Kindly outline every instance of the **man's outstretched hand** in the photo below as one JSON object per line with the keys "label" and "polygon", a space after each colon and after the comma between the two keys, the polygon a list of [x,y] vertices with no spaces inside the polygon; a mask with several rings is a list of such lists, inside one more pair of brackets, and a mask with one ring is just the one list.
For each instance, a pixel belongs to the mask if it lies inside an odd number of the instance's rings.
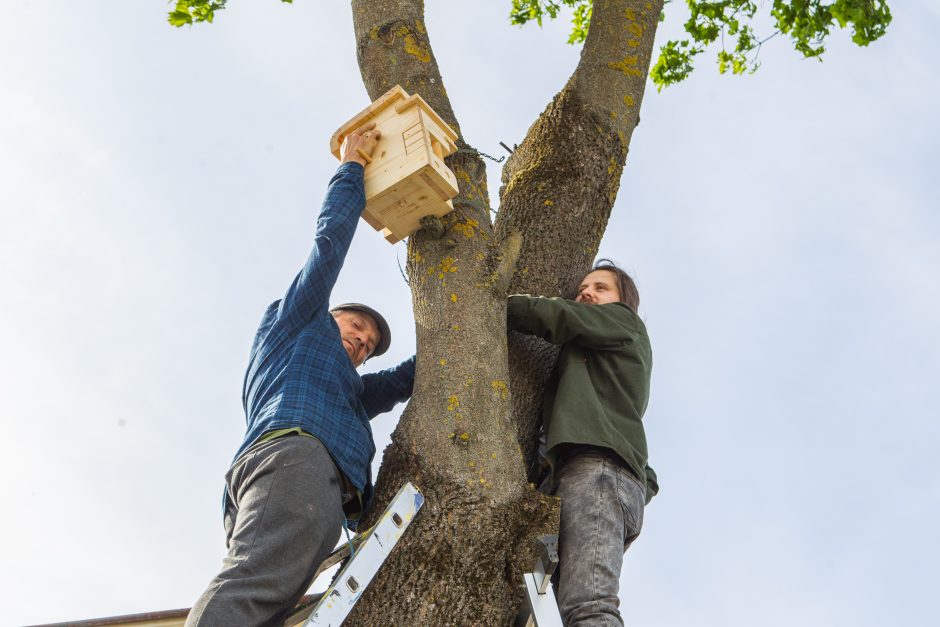
{"label": "man's outstretched hand", "polygon": [[381,131],[376,129],[374,122],[370,122],[347,135],[344,140],[340,149],[341,163],[354,162],[361,164],[364,168],[370,162],[372,154],[381,136]]}

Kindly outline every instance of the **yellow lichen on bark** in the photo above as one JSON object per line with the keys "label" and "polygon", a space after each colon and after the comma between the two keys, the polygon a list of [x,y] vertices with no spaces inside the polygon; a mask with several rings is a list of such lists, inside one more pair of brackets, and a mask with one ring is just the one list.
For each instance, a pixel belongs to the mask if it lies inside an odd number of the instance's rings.
{"label": "yellow lichen on bark", "polygon": [[621,61],[608,63],[608,67],[612,69],[621,71],[626,76],[642,77],[642,73],[638,68],[639,60],[637,55],[629,55],[624,57]]}
{"label": "yellow lichen on bark", "polygon": [[474,229],[479,226],[479,221],[469,218],[462,222],[458,222],[454,224],[453,229],[458,232],[463,234],[468,239],[474,238]]}
{"label": "yellow lichen on bark", "polygon": [[438,273],[438,278],[443,280],[447,273],[453,273],[457,271],[457,268],[455,264],[455,259],[452,257],[445,257],[437,267],[436,269]]}
{"label": "yellow lichen on bark", "polygon": [[456,168],[454,172],[458,180],[462,183],[461,188],[461,192],[466,199],[483,198],[484,195],[476,184],[475,185],[470,175],[461,168]]}
{"label": "yellow lichen on bark", "polygon": [[426,48],[419,44],[417,38],[410,34],[404,38],[404,47],[405,51],[424,63],[429,62],[431,58],[430,51]]}
{"label": "yellow lichen on bark", "polygon": [[533,173],[543,165],[541,159],[533,159],[532,162],[527,165],[522,169],[516,172],[507,182],[502,192],[503,197],[511,194],[514,187],[517,183],[524,182],[525,177]]}
{"label": "yellow lichen on bark", "polygon": [[402,26],[396,31],[396,35],[403,39],[404,47],[405,52],[413,56],[420,61],[426,63],[430,61],[431,57],[430,50],[424,46],[422,42],[413,34],[410,31],[406,26]]}

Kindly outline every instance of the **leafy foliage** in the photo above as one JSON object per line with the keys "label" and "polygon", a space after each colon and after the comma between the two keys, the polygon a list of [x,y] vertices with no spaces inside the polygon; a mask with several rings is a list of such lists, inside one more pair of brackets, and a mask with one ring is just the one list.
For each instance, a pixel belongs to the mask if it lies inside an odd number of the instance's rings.
{"label": "leafy foliage", "polygon": [[[780,34],[787,36],[796,50],[806,58],[820,58],[825,50],[824,43],[833,26],[852,29],[852,41],[860,46],[866,46],[884,35],[892,17],[886,0],[773,0],[769,3],[765,0],[685,0],[691,14],[684,27],[690,38],[667,41],[660,49],[660,54],[649,74],[658,90],[684,80],[694,69],[693,59],[717,41],[720,46],[717,56],[718,71],[723,74],[730,70],[732,74],[754,73],[759,67],[758,57],[762,44]],[[581,43],[586,39],[590,21],[592,0],[512,0],[510,23],[521,25],[534,20],[541,26],[543,17],[556,18],[563,5],[573,10],[572,27],[568,43]],[[770,4],[769,18],[775,30],[767,37],[758,37],[753,24],[760,10]]]}
{"label": "leafy foliage", "polygon": [[583,43],[587,36],[592,7],[592,0],[512,0],[512,6],[510,14],[510,22],[515,25],[522,25],[534,19],[540,27],[545,14],[551,19],[555,19],[563,5],[573,9],[572,28],[568,41],[569,44]]}
{"label": "leafy foliage", "polygon": [[[691,14],[684,27],[690,38],[668,41],[660,47],[659,56],[650,71],[650,76],[658,90],[682,81],[694,70],[693,58],[702,53],[712,44],[719,41],[720,49],[717,54],[718,71],[723,74],[729,71],[735,75],[755,72],[759,66],[758,57],[762,44],[780,34],[787,36],[796,50],[806,58],[820,58],[825,51],[824,43],[833,26],[852,29],[852,41],[860,46],[866,46],[884,35],[892,17],[886,0],[771,0],[769,17],[775,29],[768,37],[758,37],[753,24],[759,9],[767,6],[767,0],[685,0]],[[520,26],[533,21],[542,26],[543,18],[556,19],[563,8],[571,10],[572,29],[567,42],[571,44],[583,43],[587,39],[592,11],[592,0],[511,0],[510,23]],[[171,0],[176,6],[168,15],[169,24],[177,27],[202,22],[212,22],[215,12],[225,8],[228,0]],[[280,0],[289,4],[293,0]]]}
{"label": "leafy foliage", "polygon": [[[172,25],[178,27],[200,22],[213,22],[215,12],[225,8],[227,0],[176,0],[175,8],[168,13],[168,22]],[[282,2],[288,3],[292,3],[293,0],[282,0]]]}

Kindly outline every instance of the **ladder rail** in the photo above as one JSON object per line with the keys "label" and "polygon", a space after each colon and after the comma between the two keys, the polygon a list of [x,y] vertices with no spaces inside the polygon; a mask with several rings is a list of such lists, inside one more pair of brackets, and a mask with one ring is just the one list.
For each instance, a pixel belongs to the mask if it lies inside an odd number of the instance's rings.
{"label": "ladder rail", "polygon": [[340,571],[314,608],[304,627],[338,627],[346,618],[424,503],[424,495],[409,481],[399,491],[383,513],[379,521],[365,536],[359,548]]}
{"label": "ladder rail", "polygon": [[516,621],[516,625],[523,625],[527,627],[562,627],[562,622],[551,584],[551,579],[558,565],[557,536],[551,535],[542,535],[536,541],[537,556],[534,572],[523,573],[523,582],[526,594],[526,606],[521,609]]}

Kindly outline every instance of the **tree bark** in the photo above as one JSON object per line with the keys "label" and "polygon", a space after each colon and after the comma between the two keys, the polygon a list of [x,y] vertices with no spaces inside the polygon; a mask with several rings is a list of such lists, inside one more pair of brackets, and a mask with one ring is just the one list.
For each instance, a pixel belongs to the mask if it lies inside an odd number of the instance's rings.
{"label": "tree bark", "polygon": [[[577,70],[532,128],[505,167],[500,209],[495,227],[491,224],[485,170],[477,153],[460,136],[457,152],[446,160],[460,182],[454,212],[409,237],[407,270],[413,299],[418,351],[414,394],[393,434],[376,483],[376,502],[368,526],[406,480],[414,482],[427,496],[425,506],[365,594],[346,624],[505,625],[511,622],[521,598],[519,573],[532,567],[531,546],[536,535],[557,529],[558,499],[540,496],[526,480],[542,385],[553,358],[550,352],[514,341],[511,353],[507,349],[505,313],[507,293],[523,291],[555,295],[593,259],[613,204],[644,87],[661,2],[657,2],[596,2],[591,30]],[[352,4],[359,64],[367,91],[373,100],[395,85],[422,96],[459,134],[459,127],[430,45],[421,0],[354,0]]]}

